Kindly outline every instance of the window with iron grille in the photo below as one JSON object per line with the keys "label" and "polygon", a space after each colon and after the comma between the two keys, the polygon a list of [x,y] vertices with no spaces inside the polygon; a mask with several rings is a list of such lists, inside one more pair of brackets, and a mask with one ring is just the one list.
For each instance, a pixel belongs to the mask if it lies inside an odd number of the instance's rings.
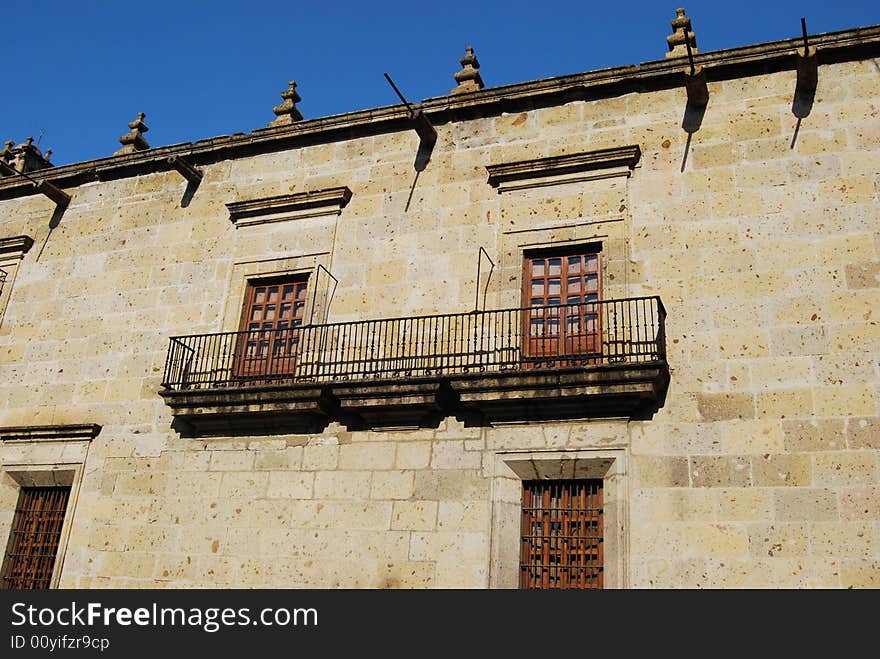
{"label": "window with iron grille", "polygon": [[524,589],[603,589],[603,480],[523,481],[520,574],[520,586]]}
{"label": "window with iron grille", "polygon": [[2,584],[4,589],[16,590],[23,589],[49,589],[58,550],[63,523],[71,488],[67,487],[21,487],[3,572]]}

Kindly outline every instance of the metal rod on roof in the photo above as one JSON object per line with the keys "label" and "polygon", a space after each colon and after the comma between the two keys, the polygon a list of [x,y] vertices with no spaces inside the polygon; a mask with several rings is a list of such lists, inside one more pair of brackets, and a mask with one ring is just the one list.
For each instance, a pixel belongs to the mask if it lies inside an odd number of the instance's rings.
{"label": "metal rod on roof", "polygon": [[383,74],[386,79],[392,87],[401,100],[406,106],[411,116],[411,117],[415,116],[415,112],[412,108],[410,104],[402,94],[388,74],[387,72]]}
{"label": "metal rod on roof", "polygon": [[685,27],[685,43],[691,71],[691,75],[695,75],[695,68],[692,50],[691,48],[689,36],[689,32]]}
{"label": "metal rod on roof", "polygon": [[808,40],[808,36],[805,19],[803,16],[801,19],[802,32],[803,36],[805,53],[806,53],[809,47]]}

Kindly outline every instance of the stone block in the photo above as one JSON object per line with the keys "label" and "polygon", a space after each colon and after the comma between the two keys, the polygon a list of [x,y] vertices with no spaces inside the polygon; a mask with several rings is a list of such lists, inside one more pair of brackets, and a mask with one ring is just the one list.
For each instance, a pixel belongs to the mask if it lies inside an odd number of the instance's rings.
{"label": "stone block", "polygon": [[866,262],[848,264],[845,269],[846,284],[848,289],[861,289],[876,288],[880,287],[880,261],[870,261]]}
{"label": "stone block", "polygon": [[491,503],[487,501],[440,501],[437,516],[437,531],[454,532],[462,532],[480,531],[488,533],[491,527]]}
{"label": "stone block", "polygon": [[877,482],[877,470],[878,452],[869,450],[827,453],[818,453],[813,457],[814,463],[814,483],[818,485],[835,486],[864,486]]}
{"label": "stone block", "polygon": [[874,524],[869,522],[841,521],[843,522],[817,522],[810,525],[810,533],[811,551],[813,555],[839,558],[846,557],[856,557],[869,558],[876,557],[880,548],[880,539],[874,532]]}
{"label": "stone block", "polygon": [[308,499],[312,497],[313,493],[314,472],[280,471],[269,471],[268,483],[266,496],[270,498],[301,499]]}
{"label": "stone block", "polygon": [[799,487],[812,485],[812,467],[810,455],[772,454],[752,457],[752,472],[754,485],[759,487],[764,486],[774,487],[785,486]]}
{"label": "stone block", "polygon": [[749,552],[749,536],[745,528],[737,524],[706,524],[688,523],[683,525],[682,536],[682,546],[684,555],[690,557],[721,558],[746,557]]}
{"label": "stone block", "polygon": [[773,517],[773,501],[772,490],[765,488],[753,488],[716,488],[712,490],[717,496],[717,513],[719,521],[743,521],[747,522],[762,521],[770,521]]}
{"label": "stone block", "polygon": [[436,529],[437,521],[438,501],[395,501],[392,510],[391,529],[407,531],[432,531]]}
{"label": "stone block", "polygon": [[252,451],[212,451],[211,454],[209,470],[214,471],[244,471],[252,469],[254,465],[255,453]]}
{"label": "stone block", "polygon": [[792,452],[833,451],[845,449],[846,444],[846,437],[844,433],[844,421],[831,419],[814,419],[810,420],[786,420],[782,422],[785,451]]}
{"label": "stone block", "polygon": [[315,499],[369,499],[372,474],[368,472],[346,471],[333,471],[331,472],[319,472],[315,475],[314,490]]}
{"label": "stone block", "polygon": [[719,393],[717,394],[697,394],[697,402],[700,418],[705,421],[720,421],[734,419],[755,419],[755,398],[752,394],[738,393]]}
{"label": "stone block", "polygon": [[868,416],[877,413],[877,401],[874,387],[867,384],[852,384],[827,387],[818,387],[813,390],[816,414],[823,417],[856,416]]}
{"label": "stone block", "polygon": [[481,465],[481,453],[477,452],[469,452],[464,450],[464,443],[459,441],[434,442],[432,452],[431,467],[434,469],[453,469],[460,470],[479,469]]}
{"label": "stone block", "polygon": [[769,558],[806,556],[809,552],[809,542],[808,525],[804,523],[778,523],[774,524],[752,524],[748,525],[749,543],[749,551],[752,556]]}
{"label": "stone block", "polygon": [[395,459],[395,443],[385,443],[363,442],[339,446],[339,469],[348,470],[381,470],[393,468]]}
{"label": "stone block", "polygon": [[395,467],[399,469],[408,469],[415,470],[427,468],[430,463],[431,457],[431,442],[423,441],[404,441],[397,444],[395,463]]}
{"label": "stone block", "polygon": [[876,589],[880,588],[880,560],[874,558],[869,559],[845,559],[841,562],[840,579],[840,587],[848,589],[853,588],[857,588]]}
{"label": "stone block", "polygon": [[748,456],[691,456],[690,461],[690,477],[693,487],[747,487],[751,485],[751,466]]}
{"label": "stone block", "polygon": [[424,471],[416,472],[413,498],[420,500],[486,500],[489,496],[491,480],[482,477],[478,472],[467,470],[462,471],[452,470],[444,470],[442,471]]}
{"label": "stone block", "polygon": [[815,488],[788,488],[776,490],[774,494],[776,515],[776,519],[781,522],[788,521],[835,521],[839,519],[838,497],[835,491],[829,489]]}
{"label": "stone block", "polygon": [[224,472],[222,476],[220,491],[220,497],[233,498],[239,497],[248,498],[261,498],[265,496],[268,482],[268,474],[264,472]]}
{"label": "stone block", "polygon": [[650,518],[657,522],[683,522],[704,521],[711,522],[716,520],[716,505],[714,493],[705,489],[683,488],[657,488],[650,493]]}
{"label": "stone block", "polygon": [[410,471],[377,471],[373,473],[370,496],[374,499],[382,499],[399,500],[408,499],[412,496],[414,487],[414,472]]}
{"label": "stone block", "polygon": [[811,416],[813,412],[813,404],[812,391],[808,389],[791,389],[787,390],[775,390],[757,394],[758,417],[767,419],[781,419]]}
{"label": "stone block", "polygon": [[778,421],[772,420],[760,420],[756,421],[731,421],[722,425],[722,448],[725,453],[742,455],[749,454],[782,453],[784,441],[782,429]]}
{"label": "stone block", "polygon": [[849,418],[846,423],[847,431],[847,444],[850,449],[880,449],[880,418],[874,417],[868,417],[866,418]]}
{"label": "stone block", "polygon": [[684,457],[648,456],[633,456],[636,475],[635,483],[638,488],[646,488],[689,487],[688,460]]}
{"label": "stone block", "polygon": [[824,354],[830,351],[830,340],[824,327],[807,326],[803,327],[774,328],[770,333],[770,349],[773,354],[779,356],[790,356],[817,355]]}
{"label": "stone block", "polygon": [[309,445],[302,447],[302,469],[311,471],[332,470],[337,468],[339,453],[339,446],[330,444],[320,444],[316,445]]}

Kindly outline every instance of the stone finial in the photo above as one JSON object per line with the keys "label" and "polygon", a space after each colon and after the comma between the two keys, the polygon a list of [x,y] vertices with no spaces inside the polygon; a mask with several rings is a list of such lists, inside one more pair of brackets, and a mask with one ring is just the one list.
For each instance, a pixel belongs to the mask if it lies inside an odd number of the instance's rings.
{"label": "stone finial", "polygon": [[472,46],[466,46],[466,55],[459,60],[462,66],[461,70],[454,74],[454,78],[458,84],[457,88],[452,89],[450,93],[459,93],[477,91],[484,87],[484,83],[478,70],[480,65],[476,57]]}
{"label": "stone finial", "polygon": [[684,8],[677,8],[677,17],[670,22],[673,29],[673,33],[667,37],[669,52],[665,53],[667,58],[680,57],[687,56],[687,51],[686,40],[690,41],[691,50],[693,54],[697,53],[695,33],[692,30],[690,17],[686,16]]}
{"label": "stone finial", "polygon": [[14,146],[14,140],[9,140],[5,142],[3,151],[0,154],[0,158],[6,160],[10,160],[13,155],[12,151]]}
{"label": "stone finial", "polygon": [[294,90],[298,84],[294,81],[290,81],[288,89],[280,94],[284,100],[280,105],[273,107],[273,111],[277,118],[268,124],[270,127],[286,125],[303,120],[303,116],[300,111],[294,105],[302,100],[298,93]]}
{"label": "stone finial", "polygon": [[149,145],[142,135],[150,129],[142,122],[145,118],[145,113],[139,112],[135,121],[129,123],[130,132],[120,137],[119,141],[123,146],[119,150],[115,151],[113,155],[119,155],[131,153],[141,150],[150,149]]}

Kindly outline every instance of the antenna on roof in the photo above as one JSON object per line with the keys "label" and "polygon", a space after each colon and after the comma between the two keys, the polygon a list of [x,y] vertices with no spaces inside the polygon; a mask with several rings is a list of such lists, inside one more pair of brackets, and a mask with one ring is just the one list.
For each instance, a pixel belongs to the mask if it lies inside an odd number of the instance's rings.
{"label": "antenna on roof", "polygon": [[413,127],[417,133],[421,141],[429,145],[436,143],[437,137],[436,131],[421,109],[414,109],[400,91],[388,74],[384,72],[384,76],[400,99],[406,106],[413,124]]}

